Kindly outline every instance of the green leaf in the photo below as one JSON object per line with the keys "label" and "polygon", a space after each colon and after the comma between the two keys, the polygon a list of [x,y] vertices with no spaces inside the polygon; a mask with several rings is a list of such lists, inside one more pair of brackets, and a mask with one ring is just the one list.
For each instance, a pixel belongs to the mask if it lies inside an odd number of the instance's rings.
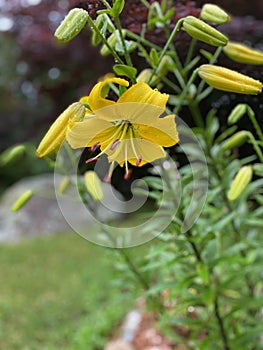
{"label": "green leaf", "polygon": [[114,17],[118,17],[122,11],[124,7],[125,3],[125,0],[115,0],[112,8],[111,15]]}
{"label": "green leaf", "polygon": [[209,271],[207,266],[203,263],[198,263],[196,267],[198,275],[199,275],[203,282],[207,285],[209,282]]}
{"label": "green leaf", "polygon": [[113,66],[113,69],[116,74],[120,76],[126,76],[131,79],[133,80],[136,77],[137,73],[137,69],[133,67],[126,65],[118,64]]}
{"label": "green leaf", "polygon": [[157,65],[159,64],[159,56],[156,50],[157,49],[152,48],[150,52],[150,55],[151,63],[154,68],[158,66]]}

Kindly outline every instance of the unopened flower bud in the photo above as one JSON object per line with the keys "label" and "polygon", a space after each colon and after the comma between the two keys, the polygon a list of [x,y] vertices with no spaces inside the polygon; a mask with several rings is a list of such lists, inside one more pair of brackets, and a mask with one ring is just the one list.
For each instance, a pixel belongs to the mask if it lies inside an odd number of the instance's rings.
{"label": "unopened flower bud", "polygon": [[[111,34],[107,40],[108,43],[111,48],[114,49],[116,44],[121,41],[119,30],[118,32],[117,30]],[[107,45],[104,44],[101,49],[100,52],[102,56],[106,56],[110,54],[111,53]],[[125,37],[126,32],[123,28],[122,33],[123,37]]]}
{"label": "unopened flower bud", "polygon": [[164,56],[161,60],[157,69],[157,73],[162,76],[166,76],[169,71],[173,71],[175,69],[175,65],[173,59],[168,55],[164,55]]}
{"label": "unopened flower bud", "polygon": [[222,148],[224,151],[231,150],[235,148],[239,147],[246,142],[249,136],[249,132],[247,131],[239,131],[226,140],[222,147]]}
{"label": "unopened flower bud", "polygon": [[228,123],[230,124],[234,124],[236,123],[246,114],[247,110],[247,104],[239,104],[235,106],[235,107],[231,112],[228,118]]}
{"label": "unopened flower bud", "polygon": [[240,43],[232,42],[228,42],[228,44],[224,47],[223,52],[230,58],[234,61],[241,63],[247,64],[258,65],[263,65],[263,52],[260,51],[249,47]]}
{"label": "unopened flower bud", "polygon": [[232,70],[222,67],[210,64],[200,65],[198,72],[199,76],[210,85],[215,88],[220,90],[225,91],[243,94],[259,94],[262,90],[263,84],[259,81],[247,76]]}
{"label": "unopened flower bud", "polygon": [[101,14],[99,14],[96,19],[95,24],[96,27],[100,33],[100,34],[95,30],[92,31],[92,43],[95,47],[96,46],[101,42],[103,36],[106,34],[107,30],[114,31],[115,29],[114,25],[113,24],[109,18],[107,14],[103,13]]}
{"label": "unopened flower bud", "polygon": [[70,183],[70,179],[69,176],[64,176],[59,184],[58,189],[58,193],[62,195],[63,194],[64,194],[67,189],[68,188]]}
{"label": "unopened flower bud", "polygon": [[214,46],[224,46],[228,43],[228,38],[223,34],[211,26],[207,24],[203,21],[195,17],[191,16],[187,16],[184,20],[183,23],[183,27],[186,32],[191,36],[194,38]]}
{"label": "unopened flower bud", "polygon": [[33,194],[32,190],[27,190],[21,195],[13,205],[11,209],[13,212],[17,212],[19,210],[29,201]]}
{"label": "unopened flower bud", "polygon": [[0,164],[1,166],[5,166],[15,162],[24,155],[26,149],[25,145],[15,145],[17,146],[13,146],[5,150],[0,156]]}
{"label": "unopened flower bud", "polygon": [[238,172],[235,177],[230,187],[230,189],[227,196],[229,201],[233,201],[237,199],[243,192],[246,189],[252,178],[253,173],[252,168],[251,166],[243,166]]}
{"label": "unopened flower bud", "polygon": [[231,18],[228,13],[226,13],[223,9],[216,5],[212,4],[205,4],[202,8],[200,16],[203,20],[213,23],[218,24],[222,24],[227,22],[231,20]]}
{"label": "unopened flower bud", "polygon": [[102,200],[104,195],[103,192],[100,179],[94,171],[87,171],[86,173],[85,171],[84,177],[85,185],[87,190],[91,196],[95,201],[100,201]]}
{"label": "unopened flower bud", "polygon": [[148,68],[143,70],[142,70],[137,77],[136,80],[137,84],[139,82],[143,82],[147,83],[150,78],[152,74],[152,70]]}
{"label": "unopened flower bud", "polygon": [[54,35],[59,41],[66,42],[70,41],[72,39],[79,34],[86,24],[89,16],[87,11],[83,9],[79,8],[73,8],[67,15],[56,30]]}
{"label": "unopened flower bud", "polygon": [[85,108],[83,104],[79,102],[77,102],[70,105],[56,120],[51,126],[39,145],[37,151],[37,157],[43,157],[53,153],[59,148],[65,139],[66,135],[68,131],[74,124],[73,122],[77,122],[82,120],[85,115]]}

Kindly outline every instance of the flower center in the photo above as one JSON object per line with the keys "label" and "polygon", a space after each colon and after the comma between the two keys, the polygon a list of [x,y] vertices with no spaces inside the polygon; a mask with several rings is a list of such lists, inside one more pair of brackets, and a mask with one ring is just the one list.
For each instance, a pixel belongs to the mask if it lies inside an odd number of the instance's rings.
{"label": "flower center", "polygon": [[117,160],[120,154],[124,154],[125,175],[124,178],[128,179],[132,170],[128,168],[128,160],[136,158],[136,166],[139,166],[141,164],[142,158],[138,153],[136,149],[136,142],[135,144],[136,135],[134,127],[129,120],[117,120],[113,123],[115,127],[114,131],[109,137],[109,138],[100,143],[96,142],[91,148],[91,150],[96,150],[99,146],[104,148],[100,153],[96,156],[86,161],[88,163],[95,161],[103,154],[111,152],[110,156],[113,160],[108,173],[104,180],[109,183],[114,169],[115,158]]}

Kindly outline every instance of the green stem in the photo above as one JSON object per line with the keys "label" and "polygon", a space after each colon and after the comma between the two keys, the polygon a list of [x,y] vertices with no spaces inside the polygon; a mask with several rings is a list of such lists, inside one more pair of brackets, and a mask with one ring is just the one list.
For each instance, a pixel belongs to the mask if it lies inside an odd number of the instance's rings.
{"label": "green stem", "polygon": [[101,0],[101,1],[109,11],[110,10],[112,9],[109,3],[105,0]]}
{"label": "green stem", "polygon": [[132,67],[133,66],[130,55],[127,49],[126,43],[123,34],[121,24],[119,18],[120,17],[114,17],[114,20],[119,33],[120,37],[124,52],[124,56],[127,64],[128,65]]}
{"label": "green stem", "polygon": [[167,77],[163,76],[158,76],[161,80],[162,81],[168,86],[176,92],[174,93],[180,93],[181,91],[179,87],[168,79]]}
{"label": "green stem", "polygon": [[218,297],[217,297],[214,302],[214,310],[217,321],[223,344],[224,347],[222,348],[225,350],[230,350],[228,338],[225,329],[223,319],[220,313],[219,308],[218,301]]}
{"label": "green stem", "polygon": [[249,131],[248,136],[250,141],[259,158],[262,163],[263,163],[263,154],[259,146],[252,133],[250,132]]}
{"label": "green stem", "polygon": [[154,69],[153,70],[151,77],[149,79],[148,83],[150,84],[151,81],[156,72],[157,69],[160,62],[166,53],[174,39],[180,27],[183,22],[183,19],[180,19],[176,24],[176,25],[171,33],[171,34],[164,47],[159,57],[158,63]]}
{"label": "green stem", "polygon": [[248,106],[247,109],[247,113],[254,127],[254,129],[255,129],[260,140],[263,142],[263,133],[258,122],[257,123],[257,119],[256,119],[254,111]]}
{"label": "green stem", "polygon": [[127,30],[127,36],[136,41],[138,41],[145,45],[146,46],[153,48],[160,51],[161,47],[152,43],[146,39],[134,33],[131,33],[133,32]]}
{"label": "green stem", "polygon": [[189,110],[190,110],[194,121],[197,127],[204,128],[204,121],[202,117],[198,103],[198,102],[195,101],[193,99],[190,104],[189,102]]}
{"label": "green stem", "polygon": [[117,53],[115,52],[109,44],[107,40],[104,35],[102,35],[94,23],[90,16],[88,16],[88,22],[91,28],[95,31],[97,35],[99,35],[104,44],[106,45],[109,50],[116,61],[120,64],[124,64],[124,63]]}
{"label": "green stem", "polygon": [[184,88],[180,96],[179,95],[179,100],[177,105],[174,111],[175,114],[179,114],[178,113],[185,98],[187,93],[189,90],[190,85],[193,83],[197,76],[198,72],[198,68],[194,70],[192,74]]}
{"label": "green stem", "polygon": [[126,252],[125,249],[119,248],[117,248],[117,249],[120,254],[124,259],[129,268],[133,273],[136,277],[142,286],[144,290],[148,290],[150,289],[150,285],[148,283],[137,269],[135,265],[133,263],[129,256]]}
{"label": "green stem", "polygon": [[187,66],[190,62],[192,58],[193,54],[197,41],[196,39],[192,39],[189,47],[187,55],[184,66]]}

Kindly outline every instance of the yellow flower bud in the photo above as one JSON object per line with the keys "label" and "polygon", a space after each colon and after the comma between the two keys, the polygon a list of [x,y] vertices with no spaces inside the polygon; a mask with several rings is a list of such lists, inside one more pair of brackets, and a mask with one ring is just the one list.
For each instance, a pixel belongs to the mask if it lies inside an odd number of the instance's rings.
{"label": "yellow flower bud", "polygon": [[222,147],[222,148],[224,151],[229,150],[231,150],[240,146],[246,142],[249,136],[249,132],[247,131],[239,131],[226,140]]}
{"label": "yellow flower bud", "polygon": [[202,8],[200,16],[202,19],[212,23],[218,24],[222,24],[227,22],[231,20],[231,18],[223,9],[216,5],[212,4],[205,4]]}
{"label": "yellow flower bud", "polygon": [[253,171],[251,166],[243,166],[238,172],[235,177],[231,184],[230,189],[227,196],[229,201],[233,201],[237,199],[243,192],[246,188],[252,179]]}
{"label": "yellow flower bud", "polygon": [[244,94],[259,94],[262,90],[263,84],[259,81],[247,76],[232,70],[223,67],[207,64],[206,64],[199,67],[198,73],[200,77],[213,87],[220,90],[237,93]]}
{"label": "yellow flower bud", "polygon": [[62,195],[63,194],[64,194],[68,187],[70,183],[70,179],[69,176],[64,176],[60,183],[59,184],[58,189],[58,193]]}
{"label": "yellow flower bud", "polygon": [[72,39],[79,34],[86,24],[89,16],[87,11],[83,9],[79,8],[75,8],[70,11],[56,30],[54,35],[59,41],[66,42],[70,41]]}
{"label": "yellow flower bud", "polygon": [[207,24],[203,21],[195,17],[191,16],[187,16],[184,20],[183,23],[183,27],[186,32],[191,36],[194,38],[214,46],[224,46],[228,43],[228,38],[223,34],[211,26]]}
{"label": "yellow flower bud", "polygon": [[246,114],[247,110],[247,104],[239,104],[235,106],[235,107],[231,112],[228,118],[228,123],[230,124],[234,124],[236,123]]}
{"label": "yellow flower bud", "polygon": [[59,148],[64,141],[68,130],[72,127],[74,121],[80,121],[84,118],[85,114],[85,108],[83,104],[79,102],[77,102],[70,105],[56,120],[51,126],[39,145],[36,152],[38,157],[43,157],[53,153]]}
{"label": "yellow flower bud", "polygon": [[20,209],[29,201],[33,194],[32,190],[27,190],[21,195],[13,205],[11,209],[13,212],[17,212]]}
{"label": "yellow flower bud", "polygon": [[263,65],[263,52],[251,48],[247,46],[240,43],[232,42],[228,42],[228,44],[224,47],[223,51],[228,57],[237,62],[242,63],[256,65]]}
{"label": "yellow flower bud", "polygon": [[24,155],[26,149],[25,145],[15,145],[17,146],[13,146],[5,150],[0,156],[0,164],[1,166],[5,166],[15,162],[21,157]]}
{"label": "yellow flower bud", "polygon": [[95,201],[100,201],[102,200],[104,195],[103,192],[101,185],[101,182],[99,178],[95,172],[93,171],[86,171],[84,175],[84,179],[86,188],[89,193]]}

